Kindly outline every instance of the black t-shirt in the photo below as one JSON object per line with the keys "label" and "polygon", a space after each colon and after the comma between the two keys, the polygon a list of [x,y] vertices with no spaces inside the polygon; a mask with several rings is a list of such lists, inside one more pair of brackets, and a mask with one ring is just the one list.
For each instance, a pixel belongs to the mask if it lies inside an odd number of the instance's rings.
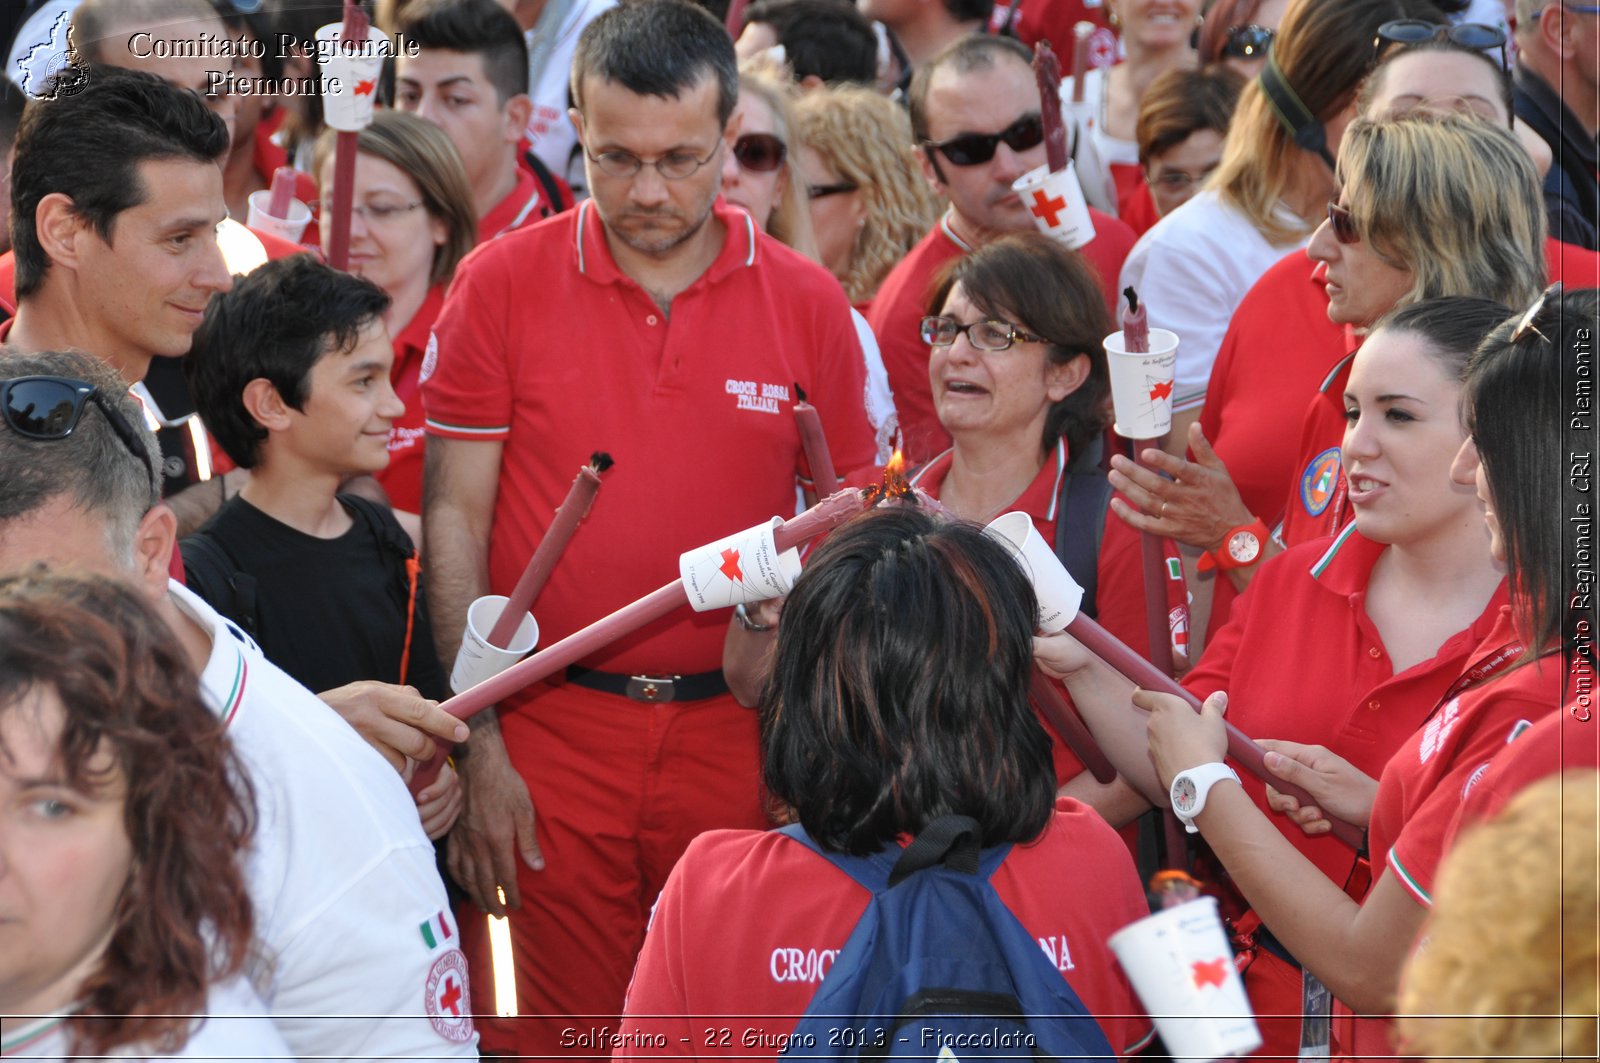
{"label": "black t-shirt", "polygon": [[[338,499],[354,520],[349,532],[331,540],[311,536],[273,518],[237,496],[227,501],[209,522],[180,544],[189,588],[254,637],[267,657],[312,691],[320,692],[362,679],[414,685],[425,696],[437,699],[447,695],[447,682],[436,655],[418,569],[406,563],[415,553],[409,538],[386,508],[355,496],[341,495]],[[407,650],[408,608],[414,608]]]}

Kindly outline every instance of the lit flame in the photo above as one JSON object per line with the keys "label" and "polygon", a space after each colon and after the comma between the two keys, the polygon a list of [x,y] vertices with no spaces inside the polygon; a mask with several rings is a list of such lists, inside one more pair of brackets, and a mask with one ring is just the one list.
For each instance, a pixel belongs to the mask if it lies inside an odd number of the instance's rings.
{"label": "lit flame", "polygon": [[884,468],[881,483],[866,488],[866,502],[869,507],[891,499],[916,503],[917,499],[905,476],[907,463],[901,450],[897,448],[890,460]]}

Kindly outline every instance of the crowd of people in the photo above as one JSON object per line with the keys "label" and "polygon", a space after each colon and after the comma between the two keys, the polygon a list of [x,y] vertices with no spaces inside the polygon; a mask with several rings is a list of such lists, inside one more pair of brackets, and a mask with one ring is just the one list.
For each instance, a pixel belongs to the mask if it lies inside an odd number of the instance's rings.
{"label": "crowd of people", "polygon": [[[335,0],[31,0],[0,16],[0,1046],[7,1058],[354,1059],[779,1056],[872,899],[843,860],[909,856],[956,818],[1004,913],[1050,960],[1042,971],[1118,1057],[1166,1052],[1107,941],[1164,902],[1141,881],[1160,869],[1217,898],[1267,1057],[1598,1058],[1600,721],[1594,719],[1594,337],[1600,329],[1600,6],[1550,0],[380,0],[365,11],[391,42],[370,124],[343,136],[317,92],[316,30],[346,16]],[[471,683],[457,657],[561,534],[530,609],[549,647],[679,576],[680,554],[715,543],[727,583],[748,583],[727,534],[814,506],[838,484],[875,503],[811,547],[798,574],[732,608],[661,610],[462,721],[440,706]],[[1203,703],[1144,689],[1071,633],[1041,634],[1035,587],[984,524],[1020,512],[1084,591],[1080,611]],[[1114,426],[1106,338],[1136,306],[1179,339],[1165,436],[1128,440]],[[1089,224],[1069,243],[1015,186],[1065,144]],[[573,533],[569,492],[580,469],[601,485]],[[1067,65],[1058,84],[1040,72],[1044,40]],[[1242,758],[1223,718],[1265,752]]]}

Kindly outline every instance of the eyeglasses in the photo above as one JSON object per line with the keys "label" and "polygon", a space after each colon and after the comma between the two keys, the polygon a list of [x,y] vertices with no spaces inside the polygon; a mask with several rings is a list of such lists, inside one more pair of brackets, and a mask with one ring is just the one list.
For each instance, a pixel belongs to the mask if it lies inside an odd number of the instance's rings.
{"label": "eyeglasses", "polygon": [[921,319],[920,326],[921,340],[932,346],[951,346],[957,336],[965,333],[971,346],[977,350],[995,352],[1007,350],[1017,341],[1032,342],[1045,342],[1043,337],[1027,332],[1007,322],[986,320],[963,324],[948,316],[928,316]]}
{"label": "eyeglasses", "polygon": [[1403,19],[1386,22],[1379,27],[1374,42],[1374,64],[1380,58],[1386,44],[1415,45],[1440,40],[1444,40],[1465,50],[1478,51],[1499,50],[1501,69],[1507,69],[1506,35],[1499,27],[1478,23],[1467,23],[1444,25],[1420,19]]}
{"label": "eyeglasses", "polygon": [[849,182],[838,182],[829,184],[807,186],[807,192],[810,199],[815,200],[846,193],[857,191],[859,185]]}
{"label": "eyeglasses", "polygon": [[1509,342],[1514,345],[1519,343],[1530,333],[1539,336],[1541,340],[1549,341],[1540,330],[1534,326],[1533,322],[1543,310],[1548,300],[1553,296],[1559,296],[1563,288],[1563,283],[1558,281],[1544,290],[1520,319],[1517,325],[1510,335]]}
{"label": "eyeglasses", "polygon": [[[406,204],[375,203],[371,204],[352,204],[351,211],[353,217],[360,217],[368,224],[382,225],[394,220],[400,215],[425,206],[424,201],[417,200]],[[331,217],[332,201],[324,199],[317,202],[319,217]]]}
{"label": "eyeglasses", "polygon": [[1242,59],[1253,59],[1263,57],[1276,37],[1276,30],[1258,25],[1250,24],[1231,27],[1228,31],[1221,49],[1221,54],[1226,57]]}
{"label": "eyeglasses", "polygon": [[785,162],[787,149],[783,141],[773,135],[761,133],[743,134],[735,142],[732,152],[740,167],[748,171],[758,173],[770,173],[778,170]]}
{"label": "eyeglasses", "polygon": [[1044,133],[1041,115],[1036,111],[1024,115],[1000,132],[991,134],[962,133],[941,142],[923,141],[925,147],[942,153],[951,164],[962,167],[978,165],[989,162],[1002,141],[1015,152],[1024,152],[1043,142]]}
{"label": "eyeglasses", "polygon": [[718,153],[724,142],[720,137],[706,158],[700,158],[689,152],[669,152],[648,163],[633,153],[621,150],[604,152],[596,155],[585,149],[586,156],[598,166],[601,171],[611,177],[625,179],[634,177],[647,165],[652,166],[663,179],[673,181],[687,178],[711,161]]}
{"label": "eyeglasses", "polygon": [[143,440],[119,410],[101,392],[99,388],[81,380],[50,376],[28,376],[15,378],[0,383],[0,404],[6,424],[20,436],[40,440],[59,440],[69,437],[77,427],[86,405],[90,403],[98,407],[128,450],[143,464],[150,476],[152,485],[159,484],[160,478],[155,464]]}
{"label": "eyeglasses", "polygon": [[1184,191],[1206,180],[1217,169],[1214,165],[1195,175],[1183,170],[1163,170],[1154,174],[1147,174],[1147,181],[1152,184],[1159,184],[1163,190],[1175,193]]}
{"label": "eyeglasses", "polygon": [[1331,200],[1328,204],[1328,219],[1334,236],[1340,244],[1349,245],[1361,243],[1361,237],[1356,227],[1352,214],[1349,209]]}

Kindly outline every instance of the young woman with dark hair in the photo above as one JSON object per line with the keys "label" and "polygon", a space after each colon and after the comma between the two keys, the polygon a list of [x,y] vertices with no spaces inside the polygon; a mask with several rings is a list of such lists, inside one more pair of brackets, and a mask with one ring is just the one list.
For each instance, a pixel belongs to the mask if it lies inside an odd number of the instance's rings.
{"label": "young woman with dark hair", "polygon": [[[1118,1051],[1134,1048],[1148,1029],[1105,943],[1112,932],[1148,912],[1130,857],[1116,834],[1089,808],[1068,798],[1053,802],[1049,742],[1027,700],[1037,606],[1031,586],[1008,551],[972,524],[903,507],[878,510],[841,528],[818,549],[786,603],[773,670],[758,711],[768,790],[825,850],[861,854],[891,851],[940,816],[959,813],[980,823],[983,846],[1016,843],[991,879],[1002,900],[1046,950]],[[618,1057],[749,1054],[751,1045],[782,1045],[870,899],[854,881],[807,846],[772,831],[711,831],[692,842],[663,889],[629,990]],[[705,1016],[735,1014],[748,1033],[708,1044]]]}
{"label": "young woman with dark hair", "polygon": [[283,1058],[289,1053],[252,992],[237,976],[252,947],[252,908],[237,858],[253,827],[253,799],[225,736],[226,723],[202,705],[197,678],[170,632],[133,590],[106,579],[29,575],[0,580],[0,1016],[0,1043],[8,1058],[76,1058],[80,1056]]}

